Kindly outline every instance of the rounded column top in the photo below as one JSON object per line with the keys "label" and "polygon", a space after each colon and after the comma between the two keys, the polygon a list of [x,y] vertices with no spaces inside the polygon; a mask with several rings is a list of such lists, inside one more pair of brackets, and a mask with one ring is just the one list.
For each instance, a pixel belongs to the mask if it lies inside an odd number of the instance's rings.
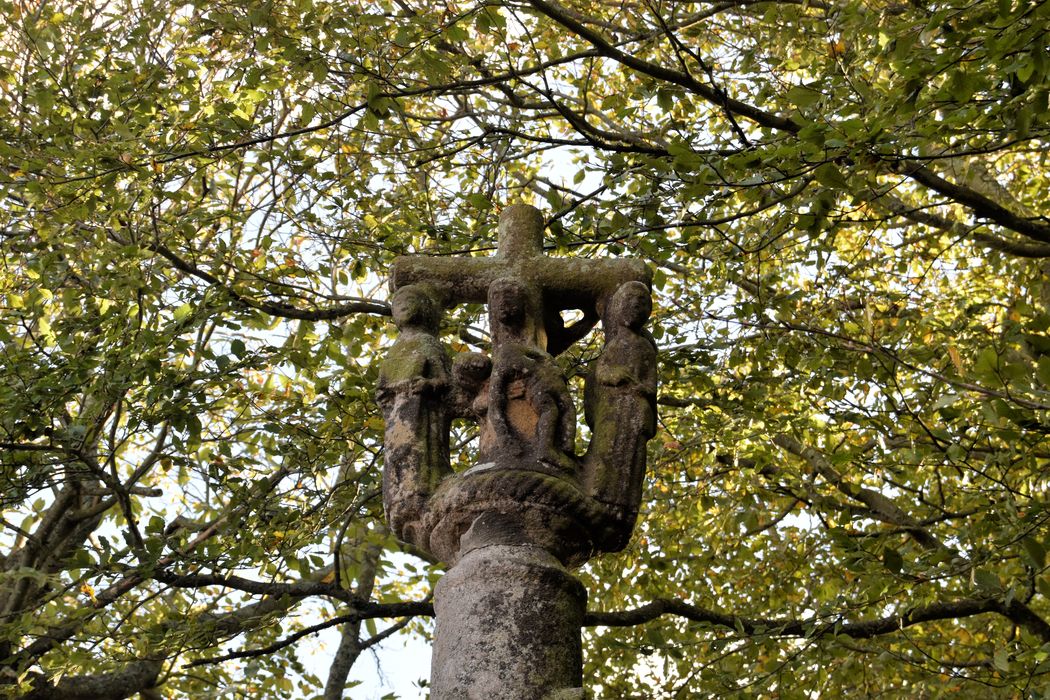
{"label": "rounded column top", "polygon": [[529,205],[515,204],[507,207],[501,212],[498,229],[498,257],[507,258],[520,258],[535,257],[542,254],[543,242],[544,218],[538,209]]}

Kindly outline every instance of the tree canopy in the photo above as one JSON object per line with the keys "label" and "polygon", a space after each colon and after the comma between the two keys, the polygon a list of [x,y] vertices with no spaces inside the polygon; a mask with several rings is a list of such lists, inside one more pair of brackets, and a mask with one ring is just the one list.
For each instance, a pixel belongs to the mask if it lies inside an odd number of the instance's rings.
{"label": "tree canopy", "polygon": [[[391,337],[383,273],[399,253],[491,253],[499,207],[524,200],[545,210],[552,255],[643,257],[655,272],[654,332],[661,350],[660,430],[652,443],[642,519],[626,551],[594,561],[580,573],[590,594],[585,643],[587,685],[596,697],[1043,697],[1050,687],[1050,578],[1047,573],[1050,443],[1050,175],[1047,171],[1050,5],[1022,0],[802,0],[429,2],[332,0],[0,0],[0,480],[0,696],[35,698],[343,697],[348,671],[362,652],[394,634],[425,634],[439,567],[398,545],[383,526],[381,420],[372,398],[378,362]],[[454,351],[487,348],[478,307],[451,311],[445,336]],[[342,640],[320,677],[304,664],[315,631],[338,625]],[[594,338],[559,358],[576,383],[601,346]],[[463,430],[461,464],[470,464],[470,434]]]}

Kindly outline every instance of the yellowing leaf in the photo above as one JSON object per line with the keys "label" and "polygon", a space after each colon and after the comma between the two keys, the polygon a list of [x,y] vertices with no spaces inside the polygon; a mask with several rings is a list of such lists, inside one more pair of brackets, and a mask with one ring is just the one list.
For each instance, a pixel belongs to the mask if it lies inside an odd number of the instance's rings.
{"label": "yellowing leaf", "polygon": [[97,603],[97,599],[95,595],[95,592],[92,586],[85,582],[80,585],[80,591],[85,594],[91,599],[92,603]]}

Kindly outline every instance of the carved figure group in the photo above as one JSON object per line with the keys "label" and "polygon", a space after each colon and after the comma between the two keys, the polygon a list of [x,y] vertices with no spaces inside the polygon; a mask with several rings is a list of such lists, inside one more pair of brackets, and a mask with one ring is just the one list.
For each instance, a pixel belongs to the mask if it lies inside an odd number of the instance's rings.
{"label": "carved figure group", "polygon": [[[468,282],[459,288],[447,282],[455,271],[444,258],[434,262],[436,286],[414,281],[396,286],[391,301],[392,315],[400,334],[380,366],[377,398],[385,419],[384,502],[392,530],[399,538],[427,548],[429,532],[438,516],[429,511],[436,492],[446,493],[480,473],[504,473],[502,503],[530,498],[527,493],[565,493],[568,508],[597,528],[616,531],[597,546],[608,551],[624,545],[637,514],[645,468],[646,445],[656,428],[656,345],[644,327],[652,310],[645,268],[605,261],[601,273],[569,280],[547,277],[529,264],[538,252],[517,243],[505,247],[525,259],[495,258],[490,272],[473,258],[464,263]],[[585,416],[593,437],[583,457],[576,453],[576,410],[563,372],[546,347],[550,334],[559,352],[586,333],[600,315],[606,345],[585,381]],[[446,305],[476,298],[483,290],[488,307],[492,346],[491,357],[475,352],[461,353],[451,360],[439,337],[441,317]],[[449,433],[453,417],[477,421],[481,433],[478,466],[456,475],[450,467]],[[581,308],[585,321],[566,328],[557,311],[561,308]],[[416,278],[426,278],[425,259],[407,259]],[[552,303],[551,287],[562,295]],[[567,300],[563,290],[577,291]]]}

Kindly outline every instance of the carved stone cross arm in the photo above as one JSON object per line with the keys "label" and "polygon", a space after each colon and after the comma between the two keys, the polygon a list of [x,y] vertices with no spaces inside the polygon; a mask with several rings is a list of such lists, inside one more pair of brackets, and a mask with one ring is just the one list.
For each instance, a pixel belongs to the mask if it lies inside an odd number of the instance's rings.
{"label": "carved stone cross arm", "polygon": [[486,303],[488,287],[497,279],[510,276],[517,277],[542,289],[544,303],[555,305],[559,310],[592,308],[601,299],[610,295],[622,284],[629,281],[650,282],[651,274],[645,264],[635,259],[562,259],[543,257],[509,261],[499,257],[483,258],[451,258],[421,255],[400,257],[394,261],[389,282],[392,291],[406,285],[423,283],[433,287],[448,304],[469,303]]}
{"label": "carved stone cross arm", "polygon": [[[606,300],[624,283],[635,280],[650,285],[651,273],[645,264],[635,259],[561,259],[544,256],[542,247],[543,219],[539,212],[531,206],[516,205],[505,208],[500,220],[498,249],[495,257],[473,258],[433,256],[406,256],[396,259],[391,269],[390,284],[392,292],[407,285],[424,284],[433,289],[446,306],[462,303],[487,303],[490,287],[498,279],[513,278],[528,286],[537,297],[537,312],[543,319],[537,325],[544,330],[544,349],[554,355],[559,354],[593,326]],[[561,324],[560,311],[578,309],[584,312],[583,325],[568,330]]]}

